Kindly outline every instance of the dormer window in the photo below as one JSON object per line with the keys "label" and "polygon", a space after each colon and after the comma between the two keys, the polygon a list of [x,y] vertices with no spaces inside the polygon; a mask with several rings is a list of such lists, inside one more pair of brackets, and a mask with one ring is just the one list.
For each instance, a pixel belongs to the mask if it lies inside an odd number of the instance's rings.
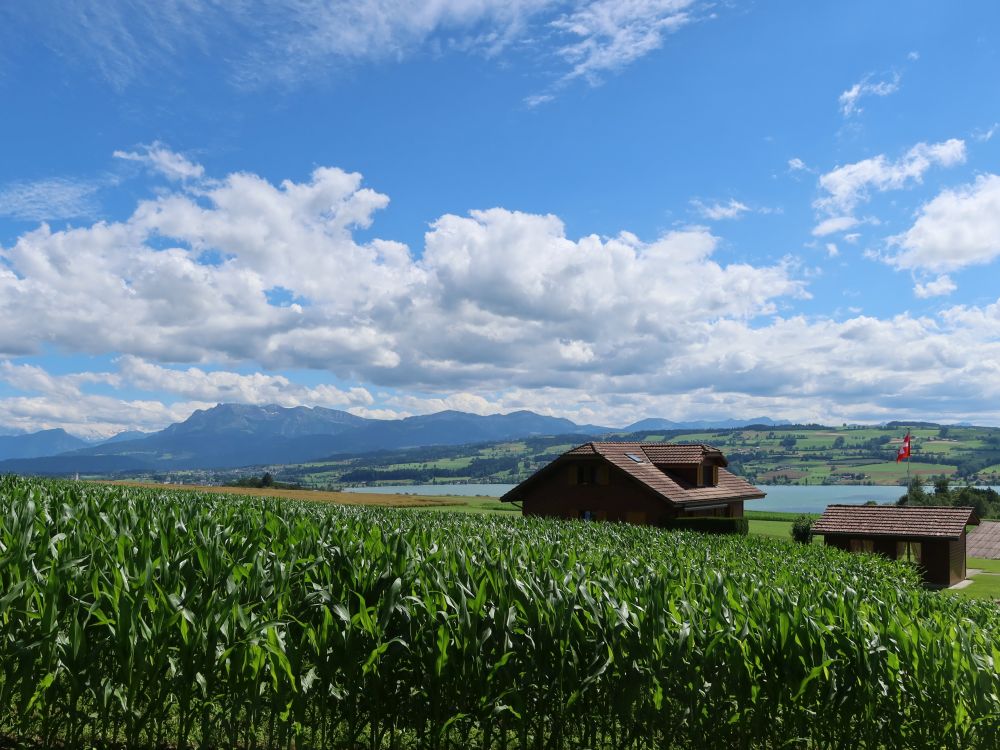
{"label": "dormer window", "polygon": [[717,486],[718,482],[718,467],[715,465],[710,463],[706,463],[701,465],[701,486]]}
{"label": "dormer window", "polygon": [[656,464],[658,468],[674,480],[685,485],[699,486],[699,464]]}

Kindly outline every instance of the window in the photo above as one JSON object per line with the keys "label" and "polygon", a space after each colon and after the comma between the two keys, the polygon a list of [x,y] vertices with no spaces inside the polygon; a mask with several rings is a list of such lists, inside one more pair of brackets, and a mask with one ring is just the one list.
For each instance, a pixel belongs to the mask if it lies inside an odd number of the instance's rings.
{"label": "window", "polygon": [[639,463],[644,463],[644,458],[636,454],[632,453],[625,453],[624,455],[628,458],[634,462]]}
{"label": "window", "polygon": [[582,463],[577,465],[577,484],[584,485],[588,485],[597,484],[598,472],[598,467],[596,463]]}
{"label": "window", "polygon": [[896,559],[910,561],[918,563],[922,561],[922,546],[920,542],[912,541],[897,541]]}
{"label": "window", "polygon": [[859,539],[855,538],[850,540],[850,552],[867,552],[871,553],[874,552],[874,541],[871,539]]}
{"label": "window", "polygon": [[711,464],[702,464],[702,486],[717,486],[718,482],[718,471],[717,467]]}

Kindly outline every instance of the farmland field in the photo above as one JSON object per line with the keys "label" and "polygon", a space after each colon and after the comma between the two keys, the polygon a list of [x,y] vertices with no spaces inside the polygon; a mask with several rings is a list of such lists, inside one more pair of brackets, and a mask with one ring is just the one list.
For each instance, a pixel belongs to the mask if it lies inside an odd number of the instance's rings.
{"label": "farmland field", "polygon": [[[812,485],[827,484],[896,486],[906,482],[907,465],[895,461],[896,453],[908,428],[912,437],[911,474],[926,478],[948,474],[955,482],[1000,483],[1000,429],[967,427],[908,427],[901,425],[837,428],[803,425],[711,430],[676,430],[605,435],[609,438],[662,442],[703,442],[721,449],[729,459],[731,470],[754,483]],[[255,467],[258,475],[266,469],[279,481],[327,491],[347,486],[444,483],[517,483],[589,437],[563,435],[460,446],[431,446],[338,457],[304,463]],[[238,469],[177,471],[139,475],[159,481],[171,479],[212,484],[244,478],[249,468]]]}
{"label": "farmland field", "polygon": [[122,743],[129,746],[517,748],[820,747],[994,747],[1000,724],[1000,676],[993,666],[1000,649],[1000,617],[995,605],[924,592],[908,567],[867,556],[755,537],[721,538],[627,526],[312,503],[135,487],[49,482],[0,477],[0,743],[29,740],[41,746]]}
{"label": "farmland field", "polygon": [[327,492],[311,490],[223,486],[195,485],[166,485],[144,482],[118,481],[99,481],[94,483],[112,486],[133,487],[182,492],[196,492],[251,497],[265,497],[323,503],[393,507],[445,507],[465,504],[465,498],[453,496],[429,496],[386,493],[359,493]]}

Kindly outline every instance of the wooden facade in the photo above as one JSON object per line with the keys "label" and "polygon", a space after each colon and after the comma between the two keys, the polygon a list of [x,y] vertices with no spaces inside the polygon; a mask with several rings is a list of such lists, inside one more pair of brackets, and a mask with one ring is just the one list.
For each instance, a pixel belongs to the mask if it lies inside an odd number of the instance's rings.
{"label": "wooden facade", "polygon": [[672,446],[657,453],[652,450],[644,451],[641,443],[589,443],[569,451],[503,496],[502,502],[520,502],[523,515],[654,525],[662,525],[679,516],[743,516],[743,500],[764,497],[761,491],[725,470],[725,460],[719,452],[707,446]]}
{"label": "wooden facade", "polygon": [[852,552],[867,552],[881,555],[890,559],[911,561],[918,565],[926,583],[935,586],[951,586],[966,578],[967,525],[978,525],[979,520],[972,508],[937,507],[857,506],[834,505],[829,507],[813,527],[815,533],[823,535],[825,544]]}

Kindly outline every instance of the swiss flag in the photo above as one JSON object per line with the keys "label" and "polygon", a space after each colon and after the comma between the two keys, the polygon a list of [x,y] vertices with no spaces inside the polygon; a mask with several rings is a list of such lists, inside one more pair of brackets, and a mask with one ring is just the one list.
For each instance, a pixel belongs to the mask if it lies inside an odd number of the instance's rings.
{"label": "swiss flag", "polygon": [[899,462],[910,457],[911,451],[910,433],[908,431],[905,437],[904,436],[903,442],[897,453],[896,463]]}

